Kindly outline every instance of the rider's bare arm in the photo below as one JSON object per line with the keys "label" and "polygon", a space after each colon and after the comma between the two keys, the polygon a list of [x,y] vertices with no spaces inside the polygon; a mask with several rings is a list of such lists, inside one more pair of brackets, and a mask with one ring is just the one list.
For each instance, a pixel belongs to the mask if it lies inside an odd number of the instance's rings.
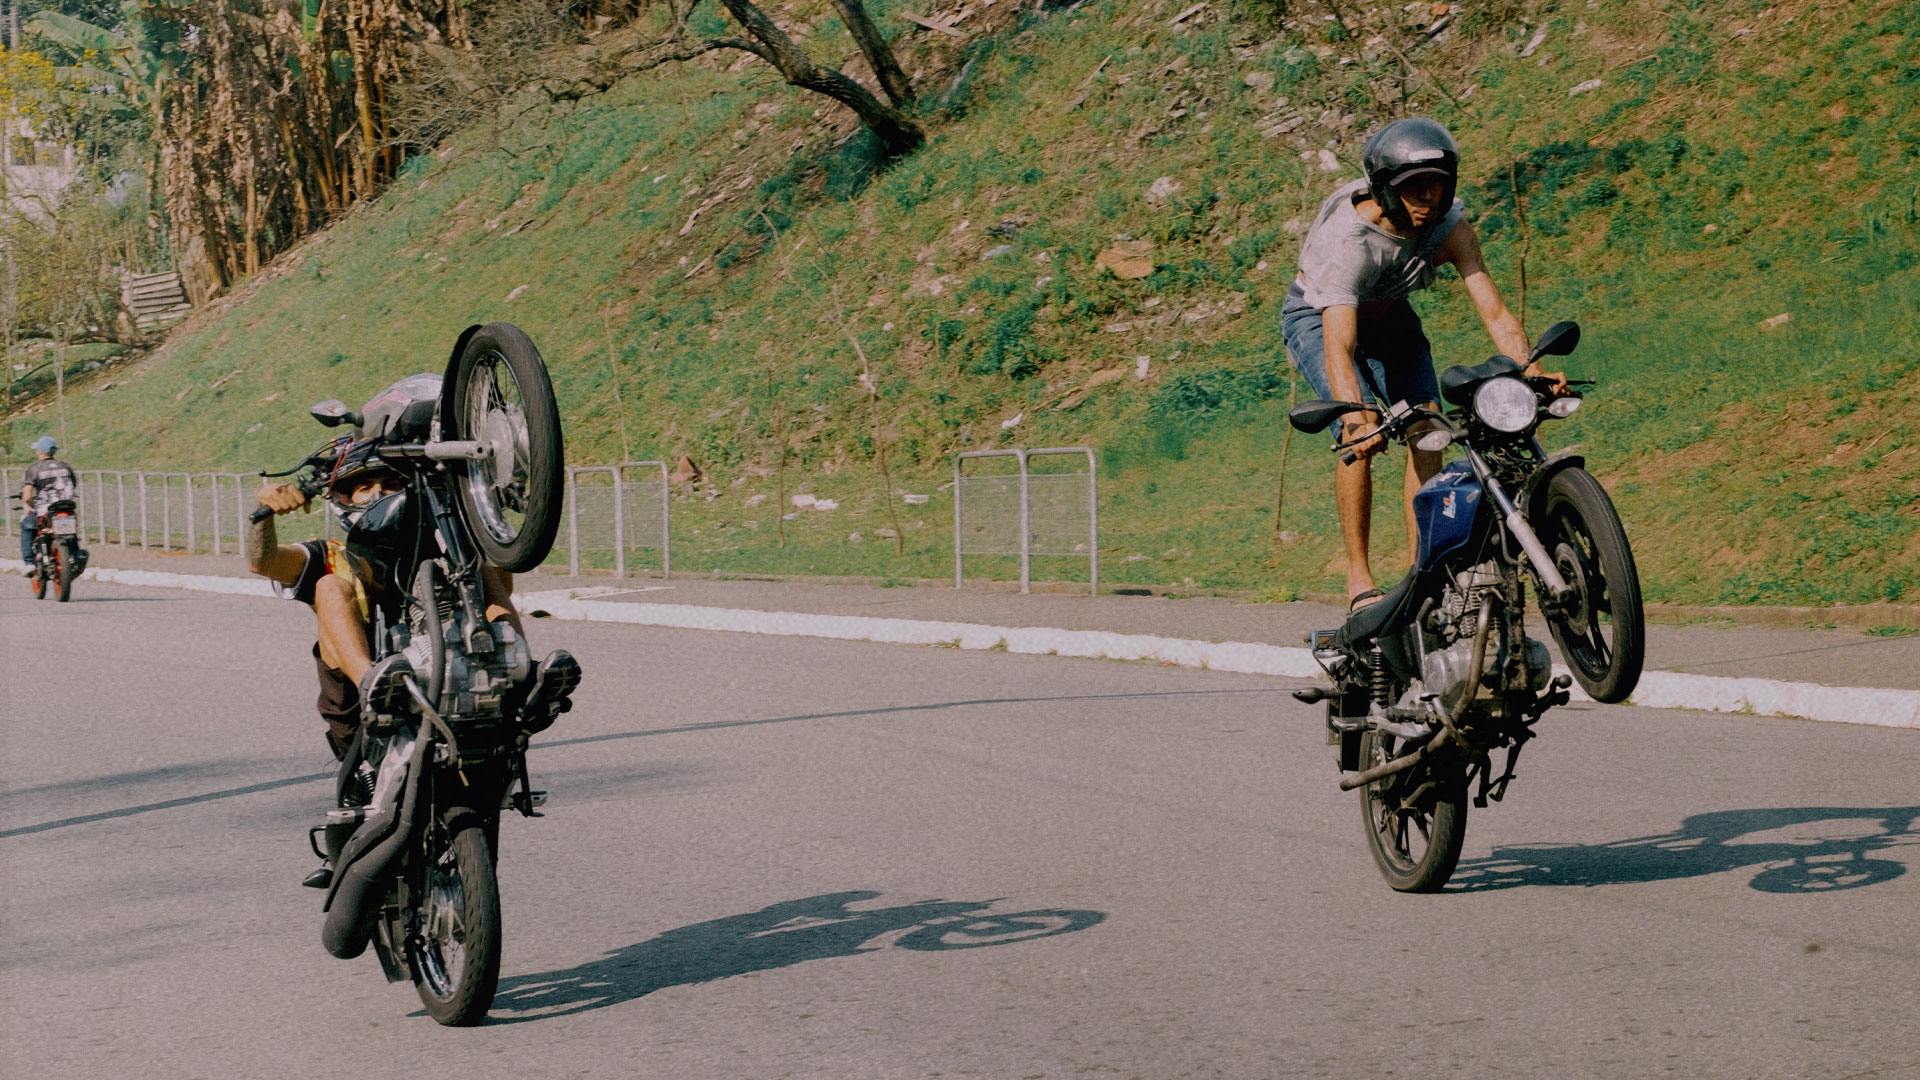
{"label": "rider's bare arm", "polygon": [[[1495,346],[1505,355],[1522,361],[1532,350],[1520,321],[1504,302],[1485,264],[1477,233],[1469,222],[1461,221],[1451,232],[1436,254],[1436,263],[1454,263]],[[1546,372],[1536,361],[1525,368],[1526,375],[1545,375],[1556,379],[1559,387],[1564,388],[1565,378],[1563,374]]]}
{"label": "rider's bare arm", "polygon": [[[1331,305],[1322,310],[1323,339],[1329,388],[1336,400],[1354,402],[1363,401],[1361,385],[1356,365],[1358,333],[1358,313],[1356,307],[1349,305]],[[1377,414],[1370,411],[1350,413],[1343,421],[1343,437],[1350,440],[1372,430],[1378,422]],[[1352,448],[1360,457],[1367,457],[1385,448],[1384,440],[1376,436]]]}
{"label": "rider's bare arm", "polygon": [[[278,545],[273,516],[250,525],[247,536],[247,551],[250,570],[281,584],[291,586],[298,581],[306,565],[306,551],[299,545]],[[257,502],[273,509],[276,515],[307,507],[309,500],[295,485],[266,483],[256,494]]]}

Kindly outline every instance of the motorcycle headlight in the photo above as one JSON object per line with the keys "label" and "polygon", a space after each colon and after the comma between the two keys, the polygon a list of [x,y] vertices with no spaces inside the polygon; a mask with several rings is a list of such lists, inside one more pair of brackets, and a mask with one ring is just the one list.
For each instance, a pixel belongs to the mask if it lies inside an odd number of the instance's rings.
{"label": "motorcycle headlight", "polygon": [[1497,377],[1482,383],[1475,391],[1473,398],[1473,411],[1482,423],[1494,430],[1506,433],[1518,433],[1532,426],[1537,417],[1538,408],[1536,396],[1531,387],[1520,379],[1512,377]]}

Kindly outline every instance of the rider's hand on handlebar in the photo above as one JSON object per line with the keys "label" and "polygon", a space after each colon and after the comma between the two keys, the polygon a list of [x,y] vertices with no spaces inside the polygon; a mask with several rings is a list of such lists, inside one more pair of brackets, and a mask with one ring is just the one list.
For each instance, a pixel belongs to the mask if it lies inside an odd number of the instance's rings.
{"label": "rider's hand on handlebar", "polygon": [[306,509],[310,502],[309,497],[303,493],[297,485],[284,483],[270,483],[264,483],[256,494],[256,498],[259,504],[270,508],[277,514],[283,514],[296,510]]}
{"label": "rider's hand on handlebar", "polygon": [[1346,462],[1350,458],[1355,462],[1366,460],[1386,449],[1386,441],[1380,431],[1378,414],[1369,410],[1351,414],[1343,424],[1343,441],[1353,442],[1342,455],[1342,460]]}
{"label": "rider's hand on handlebar", "polygon": [[1527,378],[1546,381],[1549,396],[1557,398],[1568,395],[1568,378],[1563,372],[1546,372],[1537,363],[1528,367],[1523,373]]}

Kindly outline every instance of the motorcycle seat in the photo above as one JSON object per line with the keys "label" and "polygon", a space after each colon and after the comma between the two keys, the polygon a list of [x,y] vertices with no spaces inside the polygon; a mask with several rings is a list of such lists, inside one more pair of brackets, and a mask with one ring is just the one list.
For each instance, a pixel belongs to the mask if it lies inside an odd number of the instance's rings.
{"label": "motorcycle seat", "polygon": [[1337,648],[1350,648],[1374,638],[1390,623],[1394,621],[1399,611],[1404,608],[1413,590],[1415,574],[1410,571],[1385,597],[1351,615],[1335,636],[1334,643]]}
{"label": "motorcycle seat", "polygon": [[46,512],[50,515],[61,513],[77,513],[77,506],[75,500],[64,499],[53,502],[49,505]]}
{"label": "motorcycle seat", "polygon": [[1482,363],[1475,365],[1457,365],[1447,368],[1439,378],[1443,398],[1448,402],[1457,406],[1465,406],[1471,397],[1475,387],[1486,380],[1500,375],[1515,374],[1523,370],[1522,365],[1510,357],[1497,354]]}

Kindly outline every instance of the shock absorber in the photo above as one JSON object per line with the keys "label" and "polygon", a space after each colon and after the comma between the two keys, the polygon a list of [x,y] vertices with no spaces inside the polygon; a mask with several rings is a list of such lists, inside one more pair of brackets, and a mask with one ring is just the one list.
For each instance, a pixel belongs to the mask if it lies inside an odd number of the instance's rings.
{"label": "shock absorber", "polygon": [[1371,675],[1371,690],[1373,701],[1383,709],[1390,705],[1391,683],[1385,667],[1384,657],[1381,648],[1376,644],[1370,653]]}

